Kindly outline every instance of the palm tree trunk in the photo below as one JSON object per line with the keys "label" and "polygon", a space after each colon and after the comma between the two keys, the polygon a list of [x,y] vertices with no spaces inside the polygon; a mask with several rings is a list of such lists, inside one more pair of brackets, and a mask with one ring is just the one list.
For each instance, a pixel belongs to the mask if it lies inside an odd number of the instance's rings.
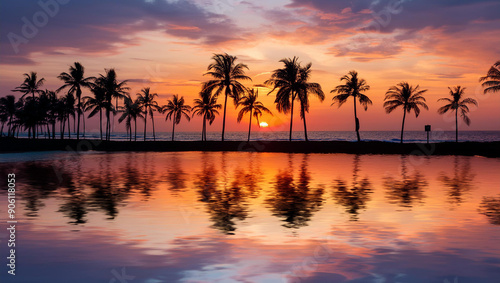
{"label": "palm tree trunk", "polygon": [[69,115],[67,120],[68,128],[68,138],[71,139],[70,130],[70,117]]}
{"label": "palm tree trunk", "polygon": [[0,132],[0,137],[3,137],[3,131],[5,122],[2,122],[2,124]]}
{"label": "palm tree trunk", "polygon": [[307,131],[306,120],[305,114],[305,110],[302,110],[303,114],[304,129],[305,137],[305,141],[308,141]]}
{"label": "palm tree trunk", "polygon": [[155,140],[155,131],[154,120],[154,116],[153,114],[155,113],[151,112],[151,118],[152,122],[153,132],[154,142]]}
{"label": "palm tree trunk", "polygon": [[55,139],[55,131],[56,123],[55,119],[52,123],[52,139]]}
{"label": "palm tree trunk", "polygon": [[293,140],[292,139],[292,135],[293,121],[293,112],[295,96],[292,92],[291,112],[290,128],[289,137],[289,141]]}
{"label": "palm tree trunk", "polygon": [[65,119],[63,118],[60,123],[61,133],[61,137],[59,138],[64,139],[65,123]]}
{"label": "palm tree trunk", "polygon": [[175,119],[172,119],[173,121],[172,137],[172,141],[174,141],[174,137],[175,127]]}
{"label": "palm tree trunk", "polygon": [[107,117],[106,125],[106,129],[105,140],[107,141],[109,138],[109,132],[110,122],[109,124],[110,120],[110,111],[108,108],[106,111],[106,119]]}
{"label": "palm tree trunk", "polygon": [[227,102],[228,95],[229,89],[230,88],[226,87],[225,99],[224,106],[223,124],[222,133],[222,141],[224,141],[225,127],[226,110]]}
{"label": "palm tree trunk", "polygon": [[100,138],[102,141],[102,109],[99,110],[100,114]]}
{"label": "palm tree trunk", "polygon": [[249,143],[250,139],[251,127],[252,113],[253,109],[252,108],[250,112],[249,127],[248,138],[247,140]]}
{"label": "palm tree trunk", "polygon": [[77,133],[77,140],[79,140],[80,128],[81,110],[81,90],[79,86],[77,88],[77,93],[76,93],[78,100],[78,104],[77,109],[78,113],[77,117],[78,116]]}
{"label": "palm tree trunk", "polygon": [[458,142],[458,109],[456,109],[455,112],[456,116],[455,114],[456,122],[456,142]]}
{"label": "palm tree trunk", "polygon": [[202,135],[202,141],[206,141],[206,113],[203,117]]}
{"label": "palm tree trunk", "polygon": [[406,109],[404,106],[403,110],[404,112],[402,124],[401,134],[401,138],[400,143],[403,143],[404,127],[405,123]]}
{"label": "palm tree trunk", "polygon": [[135,137],[134,135],[134,141],[137,141],[137,120],[135,117],[134,122],[134,128],[135,126],[134,132]]}
{"label": "palm tree trunk", "polygon": [[145,122],[144,131],[144,141],[146,141],[146,135],[147,119],[147,107],[145,113],[145,119],[144,117]]}
{"label": "palm tree trunk", "polygon": [[360,142],[359,125],[359,119],[357,117],[356,101],[356,97],[354,96],[353,96],[354,100],[354,107],[355,123],[355,128],[357,136],[357,141]]}
{"label": "palm tree trunk", "polygon": [[83,128],[83,138],[85,138],[86,128],[85,115],[83,114],[85,114],[82,110],[82,114]]}

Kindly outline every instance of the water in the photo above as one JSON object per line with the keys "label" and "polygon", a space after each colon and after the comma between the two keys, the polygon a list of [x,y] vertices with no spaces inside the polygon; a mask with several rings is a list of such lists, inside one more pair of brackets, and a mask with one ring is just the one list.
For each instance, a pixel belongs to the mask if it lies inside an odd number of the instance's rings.
{"label": "water", "polygon": [[5,185],[0,191],[0,252],[2,256],[2,282],[297,282],[451,282],[466,283],[497,282],[500,277],[500,179],[498,174],[500,159],[455,156],[407,157],[392,155],[304,154],[231,152],[106,153],[90,152],[78,155],[59,152],[37,154],[30,159],[31,153],[0,155],[0,175],[15,172],[18,192],[17,225],[17,273],[16,277],[5,274],[7,195]]}
{"label": "water", "polygon": [[[308,135],[309,140],[324,141],[336,140],[337,141],[356,141],[356,136],[355,132],[349,131],[310,131]],[[500,131],[463,131],[459,133],[459,141],[468,141],[483,142],[500,141]],[[360,133],[362,140],[373,141],[400,142],[400,131],[364,131]],[[288,141],[289,137],[289,132],[283,131],[256,131],[251,133],[251,140],[261,140]],[[430,133],[430,142],[438,142],[455,141],[455,131],[435,131]],[[420,131],[407,131],[404,136],[404,141],[420,143],[427,141],[426,132]],[[201,132],[179,132],[175,134],[175,140],[180,141],[194,141],[201,140]],[[231,141],[242,141],[247,140],[248,132],[226,132],[225,139]],[[156,140],[171,140],[171,132],[158,132],[156,135]],[[128,140],[129,136],[125,133],[114,133],[110,136],[112,140]],[[221,132],[210,132],[206,134],[208,140],[219,141],[221,138]],[[304,133],[300,131],[293,132],[292,140],[304,140]],[[100,139],[99,133],[87,133],[86,138]],[[142,141],[144,136],[138,132],[137,140]],[[147,134],[147,140],[153,140],[152,132]],[[20,137],[27,137],[27,134],[20,134]],[[74,133],[71,137],[75,138]]]}

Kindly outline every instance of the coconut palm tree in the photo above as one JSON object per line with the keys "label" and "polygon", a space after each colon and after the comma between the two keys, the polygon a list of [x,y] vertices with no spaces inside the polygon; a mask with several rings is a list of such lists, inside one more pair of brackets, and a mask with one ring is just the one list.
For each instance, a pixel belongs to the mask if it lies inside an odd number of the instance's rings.
{"label": "coconut palm tree", "polygon": [[248,137],[247,141],[250,141],[251,126],[252,116],[256,119],[259,125],[259,119],[263,114],[264,112],[272,115],[271,111],[267,108],[259,101],[257,101],[258,95],[258,90],[251,89],[248,94],[242,97],[238,105],[243,107],[238,113],[237,122],[240,123],[246,113],[250,113],[249,120],[249,128]]}
{"label": "coconut palm tree", "polygon": [[29,94],[33,94],[32,95],[33,100],[35,97],[35,93],[39,94],[44,91],[40,89],[43,85],[45,80],[46,79],[42,78],[38,80],[36,72],[30,72],[29,74],[27,73],[24,74],[25,78],[22,84],[11,91],[18,92],[19,92],[23,93],[22,98]]}
{"label": "coconut palm tree", "polygon": [[480,82],[483,82],[482,85],[485,88],[484,91],[485,94],[489,92],[499,92],[500,90],[500,60],[499,60],[490,68],[486,76],[480,78]]}
{"label": "coconut palm tree", "polygon": [[209,92],[203,92],[203,90],[200,94],[200,98],[194,100],[194,105],[192,108],[192,116],[197,115],[202,116],[203,120],[202,135],[202,141],[207,141],[206,134],[206,121],[209,121],[210,126],[215,119],[216,115],[219,115],[218,109],[221,109],[222,105],[217,103],[217,97]]}
{"label": "coconut palm tree", "polygon": [[100,130],[100,135],[101,141],[103,137],[102,132],[102,111],[105,110],[110,109],[110,111],[113,111],[111,101],[106,101],[106,90],[101,85],[97,84],[91,88],[91,92],[93,93],[93,97],[89,96],[84,97],[83,112],[90,111],[88,118],[94,117],[99,112]]}
{"label": "coconut palm tree", "polygon": [[152,121],[153,131],[153,136],[155,141],[155,134],[154,121],[153,112],[156,111],[161,111],[161,107],[160,107],[155,99],[159,95],[156,93],[151,93],[149,87],[145,88],[143,88],[140,93],[136,93],[138,98],[137,100],[139,104],[142,111],[145,115],[144,122],[145,120],[144,133],[144,141],[146,141],[146,134],[147,118],[149,112]]}
{"label": "coconut palm tree", "polygon": [[321,87],[318,83],[312,83],[308,82],[310,77],[312,64],[310,63],[301,68],[299,73],[300,83],[300,89],[298,93],[298,96],[301,107],[300,116],[304,124],[304,128],[305,140],[308,141],[306,121],[305,114],[309,112],[309,94],[313,94],[318,97],[318,99],[322,102],[324,101],[325,97]]}
{"label": "coconut palm tree", "polygon": [[[68,92],[69,92],[76,96],[77,101],[77,105],[76,107],[78,115],[77,130],[77,140],[79,139],[80,133],[80,119],[82,112],[82,106],[81,102],[82,88],[92,88],[95,77],[84,77],[84,67],[79,62],[75,62],[74,66],[70,66],[69,73],[63,72],[57,77],[65,83],[56,91],[58,92],[66,88],[69,88]],[[85,119],[84,115],[82,119]]]}
{"label": "coconut palm tree", "polygon": [[348,99],[348,98],[352,96],[354,101],[355,128],[357,136],[357,140],[359,143],[360,139],[359,131],[360,125],[358,117],[357,119],[356,99],[358,99],[360,104],[364,109],[366,111],[368,107],[373,102],[363,93],[370,89],[370,87],[364,79],[358,77],[358,73],[355,71],[350,71],[348,74],[340,78],[340,81],[345,81],[345,83],[341,85],[336,86],[330,93],[338,93],[338,95],[334,96],[332,105],[338,103],[338,107],[342,106]]}
{"label": "coconut palm tree", "polygon": [[209,65],[205,75],[210,75],[213,79],[208,81],[203,84],[202,91],[214,94],[216,98],[222,93],[225,95],[223,121],[222,134],[222,140],[224,142],[225,124],[227,101],[228,97],[232,98],[235,106],[237,106],[240,96],[246,92],[246,88],[239,82],[243,80],[251,80],[251,78],[245,75],[245,69],[248,69],[247,65],[240,63],[236,64],[237,57],[226,54],[216,54],[211,58],[215,61]]}
{"label": "coconut palm tree", "polygon": [[468,105],[472,105],[477,106],[478,104],[476,100],[471,98],[464,98],[464,94],[465,88],[458,86],[453,88],[448,87],[449,91],[449,95],[453,98],[452,99],[448,98],[442,98],[437,101],[445,101],[448,103],[438,109],[438,114],[444,114],[450,111],[455,112],[456,136],[456,142],[458,142],[458,113],[460,110],[460,115],[463,120],[468,127],[470,124],[470,118],[466,115],[469,111]]}
{"label": "coconut palm tree", "polygon": [[134,131],[135,135],[134,140],[135,142],[137,139],[137,118],[143,118],[141,108],[138,102],[138,100],[134,101],[129,97],[124,98],[124,106],[119,106],[117,111],[122,113],[118,120],[119,124],[125,120],[126,121],[126,125],[127,131],[131,131],[129,133],[130,141],[132,141],[132,130],[131,123],[133,119],[135,126],[134,124],[135,129]]}
{"label": "coconut palm tree", "polygon": [[[17,109],[15,97],[12,95],[8,95],[5,97],[0,98],[0,111],[2,116],[5,117],[7,123],[9,128],[8,129],[8,136],[11,136],[13,123],[13,119],[15,115]],[[3,132],[3,122],[2,124],[2,134]]]}
{"label": "coconut palm tree", "polygon": [[107,122],[106,127],[106,140],[110,140],[111,131],[110,116],[111,112],[116,113],[114,106],[113,108],[112,99],[115,98],[122,98],[126,97],[130,88],[125,86],[127,84],[127,80],[120,82],[117,79],[116,71],[112,68],[113,69],[107,69],[105,75],[100,74],[100,77],[96,79],[96,84],[105,91],[106,113]]}
{"label": "coconut palm tree", "polygon": [[166,120],[171,119],[173,124],[172,133],[172,141],[174,141],[175,125],[180,123],[181,119],[184,116],[190,122],[190,116],[189,116],[191,109],[190,105],[185,105],[184,97],[178,97],[178,95],[174,95],[172,100],[168,100],[167,105],[164,105],[161,110],[162,113],[166,113]]}
{"label": "coconut palm tree", "polygon": [[423,95],[428,89],[421,90],[418,85],[414,87],[410,85],[406,82],[401,82],[396,86],[392,86],[386,93],[384,105],[386,113],[390,113],[399,107],[403,107],[403,117],[401,133],[401,143],[403,143],[404,128],[405,122],[406,113],[410,113],[413,109],[416,117],[418,117],[420,113],[420,106],[428,111],[428,106],[426,105],[426,101]]}

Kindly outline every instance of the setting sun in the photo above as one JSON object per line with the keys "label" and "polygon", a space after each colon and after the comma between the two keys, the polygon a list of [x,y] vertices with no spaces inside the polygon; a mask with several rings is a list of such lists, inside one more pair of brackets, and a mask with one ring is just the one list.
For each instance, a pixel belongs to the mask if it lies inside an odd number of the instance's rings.
{"label": "setting sun", "polygon": [[258,125],[260,125],[260,127],[268,127],[269,126],[267,122],[262,122]]}

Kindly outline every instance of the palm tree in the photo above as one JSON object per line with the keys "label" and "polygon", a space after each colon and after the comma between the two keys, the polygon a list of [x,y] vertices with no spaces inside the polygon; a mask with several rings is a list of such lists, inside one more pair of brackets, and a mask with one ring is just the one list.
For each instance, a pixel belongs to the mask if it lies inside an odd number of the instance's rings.
{"label": "palm tree", "polygon": [[[78,120],[77,125],[77,140],[79,139],[80,127],[80,116],[82,112],[81,96],[82,92],[82,88],[91,88],[96,77],[84,77],[84,67],[79,62],[75,62],[74,66],[70,66],[69,73],[63,72],[57,77],[65,83],[56,91],[58,92],[66,88],[69,88],[68,92],[73,93],[71,94],[76,95],[76,99],[78,100],[77,105]],[[84,115],[82,119],[85,119]]]}
{"label": "palm tree", "polygon": [[325,98],[325,96],[320,85],[317,83],[309,83],[308,81],[310,77],[312,64],[310,63],[305,66],[305,67],[301,68],[299,73],[300,79],[300,89],[298,93],[298,97],[301,105],[301,109],[300,116],[303,121],[304,125],[305,140],[308,141],[305,113],[309,111],[309,92],[317,96],[322,103]]}
{"label": "palm tree", "polygon": [[484,91],[485,94],[489,92],[496,92],[500,91],[500,60],[499,60],[490,68],[486,76],[480,78],[480,82],[483,82],[482,85],[485,88]]}
{"label": "palm tree", "polygon": [[359,120],[357,117],[356,103],[356,99],[358,99],[360,104],[364,109],[366,111],[368,107],[372,102],[363,92],[367,91],[371,88],[364,79],[358,78],[358,73],[355,71],[350,71],[348,74],[340,78],[340,81],[345,81],[345,84],[336,86],[330,93],[338,93],[338,95],[334,96],[332,105],[338,102],[338,107],[342,106],[346,102],[348,98],[352,96],[354,101],[354,106],[355,126],[357,137],[357,141],[360,141],[359,129],[360,127]]}
{"label": "palm tree", "polygon": [[106,114],[107,121],[106,128],[106,140],[110,140],[111,131],[110,116],[111,112],[116,113],[112,103],[112,98],[123,98],[127,96],[127,91],[131,88],[124,86],[127,84],[127,80],[120,82],[117,79],[116,71],[112,68],[107,70],[105,75],[100,74],[100,77],[96,79],[96,83],[99,87],[103,88],[105,92]]}
{"label": "palm tree", "polygon": [[250,141],[251,126],[252,116],[256,118],[258,124],[259,123],[259,119],[263,114],[264,112],[272,115],[271,111],[267,108],[259,101],[257,101],[258,95],[258,90],[251,89],[246,96],[242,97],[239,103],[243,108],[239,111],[237,119],[238,124],[243,118],[246,113],[250,113],[249,120],[249,124],[248,141]]}
{"label": "palm tree", "polygon": [[136,142],[137,136],[137,118],[143,118],[141,109],[138,100],[134,101],[129,97],[126,97],[124,101],[124,106],[122,106],[118,107],[119,111],[123,113],[120,118],[119,116],[118,122],[120,123],[126,120],[126,127],[129,132],[130,130],[130,141],[132,141],[132,133],[131,122],[133,119],[135,126],[134,124],[135,129],[135,131],[134,129],[135,135],[134,139]]}
{"label": "palm tree", "polygon": [[444,114],[450,111],[455,111],[456,129],[456,142],[458,142],[458,113],[460,110],[460,115],[468,127],[470,124],[470,118],[466,115],[469,111],[468,105],[473,105],[477,106],[478,104],[476,100],[471,98],[464,98],[464,93],[465,89],[460,86],[452,88],[448,87],[450,96],[452,97],[452,99],[448,98],[442,98],[437,101],[445,101],[449,103],[439,108],[438,111],[439,114]]}
{"label": "palm tree", "polygon": [[406,82],[401,82],[396,86],[392,86],[386,93],[384,105],[386,113],[390,113],[400,106],[403,107],[403,117],[401,133],[401,143],[403,143],[404,128],[405,122],[406,113],[410,113],[413,109],[416,117],[418,117],[420,113],[420,106],[428,111],[428,107],[425,102],[426,101],[423,95],[428,89],[420,90],[418,85],[414,87],[410,85]]}
{"label": "palm tree", "polygon": [[45,80],[46,79],[42,78],[39,80],[37,78],[37,73],[35,72],[31,72],[30,74],[26,73],[24,74],[25,78],[22,84],[11,91],[19,92],[23,93],[22,97],[20,98],[24,98],[26,95],[31,94],[33,99],[35,98],[35,93],[40,94],[43,90],[39,89],[42,87]]}
{"label": "palm tree", "polygon": [[211,93],[214,92],[216,99],[223,91],[225,95],[222,134],[222,141],[224,141],[226,110],[228,96],[232,98],[235,105],[236,106],[242,94],[246,92],[246,88],[238,81],[243,80],[251,80],[251,78],[245,75],[245,69],[248,69],[247,65],[240,63],[236,64],[237,57],[226,54],[215,54],[212,58],[215,62],[209,65],[205,74],[213,77],[214,78],[203,84],[202,91]]}
{"label": "palm tree", "polygon": [[217,103],[217,97],[209,92],[203,92],[203,90],[200,94],[200,98],[194,100],[194,106],[192,109],[192,116],[196,115],[203,116],[202,138],[202,142],[207,140],[206,135],[206,121],[208,120],[210,125],[212,124],[216,116],[220,113],[216,110],[221,109],[222,105]]}
{"label": "palm tree", "polygon": [[101,141],[103,137],[102,132],[102,110],[112,109],[111,101],[106,101],[106,91],[103,87],[96,83],[91,89],[92,94],[93,92],[93,97],[89,96],[84,97],[83,100],[85,101],[83,105],[83,112],[90,111],[88,118],[94,117],[99,112],[100,130],[100,135]]}
{"label": "palm tree", "polygon": [[153,131],[153,136],[155,141],[155,134],[154,121],[153,112],[156,111],[161,111],[161,107],[160,107],[155,99],[159,95],[156,93],[151,93],[149,87],[141,89],[141,93],[137,93],[138,98],[137,100],[141,108],[141,109],[145,115],[144,122],[145,120],[144,133],[144,141],[146,141],[146,131],[147,121],[148,111],[149,113],[152,121]]}
{"label": "palm tree", "polygon": [[184,97],[179,98],[178,95],[174,95],[172,100],[168,100],[167,105],[164,105],[161,110],[162,113],[167,113],[166,120],[171,119],[173,124],[172,133],[172,142],[174,139],[175,125],[180,123],[182,116],[184,116],[190,122],[190,116],[189,116],[191,109],[190,105],[185,105]]}
{"label": "palm tree", "polygon": [[[0,110],[3,117],[5,117],[6,121],[4,122],[7,122],[9,127],[8,130],[8,136],[10,136],[12,131],[13,121],[13,119],[15,115],[17,109],[15,97],[12,95],[8,95],[5,97],[0,98]],[[2,134],[3,132],[3,122],[2,124]]]}

